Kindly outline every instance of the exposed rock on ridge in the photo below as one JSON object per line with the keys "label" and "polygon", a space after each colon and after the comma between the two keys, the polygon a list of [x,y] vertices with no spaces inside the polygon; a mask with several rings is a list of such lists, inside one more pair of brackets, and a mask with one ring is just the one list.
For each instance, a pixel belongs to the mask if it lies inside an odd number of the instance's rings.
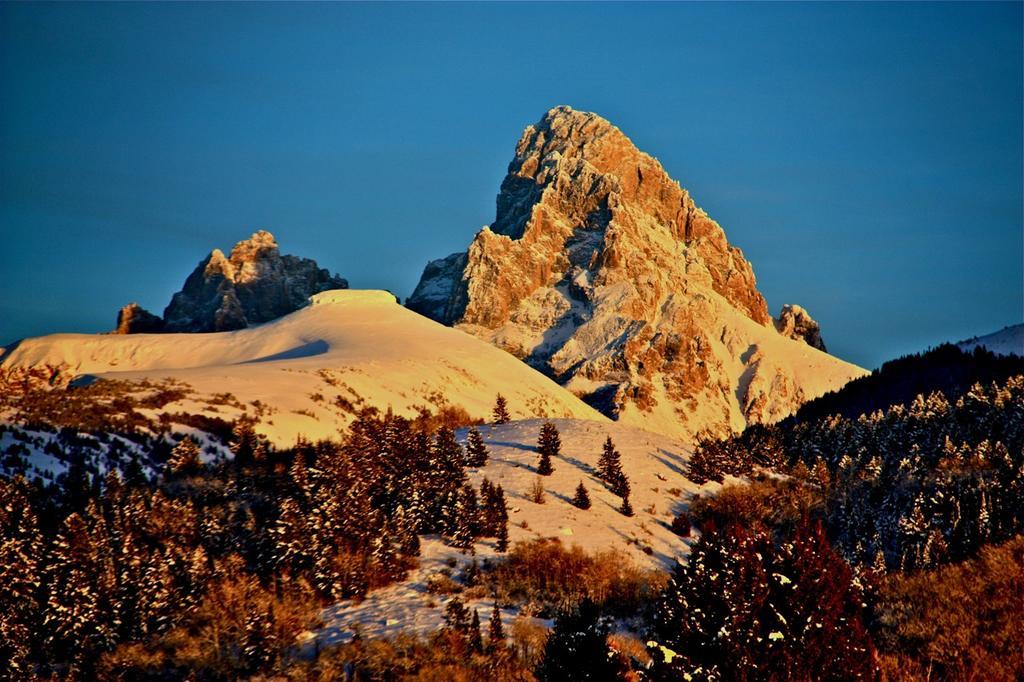
{"label": "exposed rock on ridge", "polygon": [[133,302],[125,306],[119,311],[115,333],[120,334],[143,333],[155,333],[163,331],[163,320],[159,317],[141,307],[138,303]]}
{"label": "exposed rock on ridge", "polygon": [[784,304],[778,317],[775,321],[775,326],[779,333],[786,337],[805,342],[809,345],[822,351],[828,352],[822,339],[819,325],[804,308],[798,305],[790,304]]}
{"label": "exposed rock on ridge", "polygon": [[[597,115],[558,106],[523,133],[498,196],[495,222],[478,233],[466,251],[429,264],[407,305],[414,310],[492,342],[553,377],[610,416],[676,435],[741,428],[745,423],[783,418],[805,399],[837,387],[862,370],[786,340],[775,331],[750,266],[739,249],[729,244],[723,231],[663,169],[655,159],[639,151],[621,131]],[[806,367],[829,366],[817,379]]]}
{"label": "exposed rock on ridge", "polygon": [[147,331],[186,332],[210,332],[236,330],[275,319],[301,308],[311,295],[327,290],[349,288],[346,280],[318,267],[315,261],[290,255],[281,255],[272,233],[261,230],[248,239],[238,242],[227,257],[218,249],[214,249],[187,278],[182,289],[172,297],[158,328],[155,321],[160,319],[136,305],[126,306],[119,315],[117,333],[133,333]]}

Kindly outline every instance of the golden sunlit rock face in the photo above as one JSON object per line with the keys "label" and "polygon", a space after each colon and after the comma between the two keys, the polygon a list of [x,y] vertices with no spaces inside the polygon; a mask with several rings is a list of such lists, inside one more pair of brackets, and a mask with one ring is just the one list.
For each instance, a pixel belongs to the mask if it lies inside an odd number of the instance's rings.
{"label": "golden sunlit rock face", "polygon": [[[782,343],[756,285],[752,267],[721,229],[667,173],[656,159],[638,150],[626,135],[599,115],[557,106],[523,133],[498,196],[496,222],[477,233],[467,251],[430,264],[408,304],[415,310],[490,341],[562,382],[607,414],[682,436],[705,430],[722,432],[789,414],[801,401],[837,387],[859,373],[859,369],[813,351],[803,343]],[[794,365],[819,364],[825,371],[805,382]]]}
{"label": "golden sunlit rock face", "polygon": [[281,254],[274,236],[269,231],[259,230],[248,239],[239,241],[227,257],[220,249],[214,249],[196,267],[186,280],[181,290],[174,295],[161,318],[132,303],[119,311],[116,334],[165,332],[214,332],[235,330],[276,319],[303,307],[310,296],[327,290],[349,288],[346,280],[321,268],[311,259]]}

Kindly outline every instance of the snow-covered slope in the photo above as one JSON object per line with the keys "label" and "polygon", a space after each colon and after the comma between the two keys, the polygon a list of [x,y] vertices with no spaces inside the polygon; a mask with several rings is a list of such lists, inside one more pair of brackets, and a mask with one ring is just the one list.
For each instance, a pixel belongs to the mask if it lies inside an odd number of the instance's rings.
{"label": "snow-covered slope", "polygon": [[[590,552],[611,550],[642,568],[670,570],[675,558],[687,555],[692,541],[673,534],[667,526],[675,515],[686,508],[694,493],[716,491],[721,485],[713,482],[698,487],[685,476],[691,449],[675,440],[618,423],[559,419],[553,421],[562,436],[562,457],[553,460],[554,474],[542,478],[547,499],[540,505],[528,500],[528,488],[538,477],[533,470],[539,458],[534,449],[543,420],[527,420],[480,429],[492,455],[484,468],[471,471],[471,482],[477,487],[485,477],[504,488],[509,509],[510,542],[546,537],[559,538],[566,547],[577,544]],[[404,633],[427,634],[439,628],[448,598],[429,593],[426,585],[430,576],[444,570],[453,557],[461,570],[471,558],[433,538],[423,542],[420,566],[403,582],[369,594],[365,600],[341,602],[320,614],[326,626],[314,635],[322,646],[350,639],[356,623],[364,637],[378,637]],[[621,502],[593,475],[605,438],[611,436],[622,457],[623,468],[630,480],[635,517],[625,517],[617,510]],[[589,510],[580,510],[569,503],[580,480],[587,488],[593,505]],[[491,540],[476,545],[477,560],[496,557]],[[493,604],[487,597],[467,602],[485,617]],[[515,614],[507,609],[502,615],[508,620]]]}
{"label": "snow-covered slope", "polygon": [[463,332],[447,328],[400,306],[392,295],[383,291],[333,290],[312,296],[310,306],[270,323],[238,331],[206,334],[54,335],[25,340],[9,349],[0,363],[0,368],[13,369],[47,365],[58,366],[65,377],[88,375],[130,380],[171,378],[185,382],[200,395],[231,393],[244,404],[263,414],[258,429],[278,444],[291,445],[299,434],[312,438],[336,436],[359,408],[371,406],[413,416],[418,406],[435,409],[443,404],[463,407],[473,417],[487,417],[499,391],[507,398],[513,418],[543,416],[606,420],[601,415],[549,379],[504,352]]}
{"label": "snow-covered slope", "polygon": [[1008,355],[1012,354],[1024,356],[1024,323],[1008,326],[1001,330],[987,335],[966,340],[956,345],[963,350],[970,351],[979,346],[983,347],[996,354],[1003,355]]}

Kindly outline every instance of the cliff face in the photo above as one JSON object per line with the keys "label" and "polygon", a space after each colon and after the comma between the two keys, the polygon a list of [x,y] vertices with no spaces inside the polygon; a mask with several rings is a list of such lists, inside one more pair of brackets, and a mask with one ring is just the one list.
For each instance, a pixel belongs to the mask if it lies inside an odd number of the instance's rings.
{"label": "cliff face", "polygon": [[238,242],[227,257],[218,249],[214,249],[187,278],[181,291],[174,295],[161,320],[134,304],[123,308],[119,316],[117,333],[132,333],[148,331],[183,332],[209,332],[234,330],[275,319],[301,308],[311,295],[327,290],[348,288],[347,281],[320,268],[312,260],[289,255],[281,255],[273,235],[266,231],[257,231],[249,239]]}
{"label": "cliff face", "polygon": [[[621,131],[597,115],[558,106],[523,132],[498,196],[495,222],[478,233],[466,251],[429,264],[407,305],[413,310],[486,339],[553,377],[609,415],[685,435],[705,430],[721,431],[784,416],[819,387],[795,381],[786,360],[759,353],[759,341],[790,343],[776,332],[750,266],[739,249],[729,244],[723,231],[665,171],[655,159],[638,150]],[[858,369],[824,355],[811,359],[836,366],[838,376],[824,381],[826,391],[856,374]],[[804,344],[789,354],[815,353]]]}

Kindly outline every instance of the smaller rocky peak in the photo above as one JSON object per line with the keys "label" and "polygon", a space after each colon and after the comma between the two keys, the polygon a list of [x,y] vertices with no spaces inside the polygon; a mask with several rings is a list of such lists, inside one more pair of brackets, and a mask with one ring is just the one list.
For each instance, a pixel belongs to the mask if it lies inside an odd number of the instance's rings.
{"label": "smaller rocky peak", "polygon": [[120,309],[117,318],[117,324],[114,334],[158,333],[163,331],[164,324],[162,318],[144,309],[137,303],[133,302]]}
{"label": "smaller rocky peak", "polygon": [[827,352],[826,346],[822,340],[820,326],[805,309],[798,305],[792,304],[784,304],[781,309],[779,315],[774,321],[776,329],[782,335],[792,339],[802,341],[819,350]]}
{"label": "smaller rocky peak", "polygon": [[229,260],[235,264],[255,261],[261,259],[273,258],[279,255],[279,247],[272,233],[265,230],[258,230],[248,239],[240,241],[232,249]]}
{"label": "smaller rocky peak", "polygon": [[181,290],[174,294],[161,319],[139,308],[125,307],[119,316],[118,333],[131,333],[147,331],[182,332],[211,332],[235,330],[266,322],[288,314],[304,306],[310,296],[328,290],[349,288],[346,280],[321,268],[311,259],[281,254],[274,236],[267,230],[257,230],[250,238],[237,242],[228,257],[216,247],[197,266],[187,278]]}

